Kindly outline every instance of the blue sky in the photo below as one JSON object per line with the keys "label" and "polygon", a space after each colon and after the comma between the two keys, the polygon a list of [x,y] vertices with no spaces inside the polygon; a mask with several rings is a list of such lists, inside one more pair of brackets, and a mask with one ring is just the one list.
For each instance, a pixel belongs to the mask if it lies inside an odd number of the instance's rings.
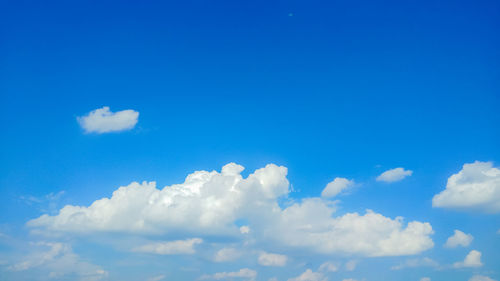
{"label": "blue sky", "polygon": [[[331,280],[465,280],[500,280],[500,163],[499,3],[493,1],[147,1],[0,1],[0,158],[0,280]],[[110,198],[120,186],[129,186],[123,196],[93,209],[87,207],[97,200]],[[209,171],[201,176],[199,190],[184,181],[194,171]],[[384,182],[378,176],[395,168],[404,168],[391,172]],[[444,246],[453,234],[458,244]],[[63,209],[65,205],[83,207],[78,210]],[[249,231],[237,231],[244,225]]]}

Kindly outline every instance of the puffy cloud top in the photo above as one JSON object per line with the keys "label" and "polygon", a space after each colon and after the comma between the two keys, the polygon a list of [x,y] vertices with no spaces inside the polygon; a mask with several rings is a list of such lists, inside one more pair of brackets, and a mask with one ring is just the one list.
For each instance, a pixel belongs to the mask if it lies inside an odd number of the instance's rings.
{"label": "puffy cloud top", "polygon": [[462,170],[448,178],[446,189],[433,197],[432,205],[435,207],[465,209],[473,209],[493,213],[500,213],[500,169],[493,167],[493,162],[481,162],[477,161],[469,164],[464,164]]}
{"label": "puffy cloud top", "polygon": [[[335,210],[334,202],[316,197],[303,199],[299,202],[292,201],[285,209],[278,204],[279,197],[286,196],[289,192],[286,167],[269,164],[244,178],[240,174],[244,168],[232,162],[222,168],[221,172],[197,171],[187,176],[184,182],[158,189],[154,182],[134,183],[118,188],[111,197],[97,200],[87,207],[67,205],[61,209],[57,215],[51,216],[46,214],[27,223],[34,231],[50,233],[59,232],[74,233],[105,232],[147,233],[152,234],[184,233],[187,238],[217,235],[250,236],[257,241],[267,241],[289,247],[325,254],[342,253],[363,256],[393,256],[417,254],[432,247],[433,242],[430,236],[433,232],[431,224],[415,221],[405,224],[401,217],[392,219],[369,210],[365,214],[349,213],[339,216],[334,216]],[[172,244],[149,244],[140,249],[146,251],[167,254],[173,249],[178,249]],[[238,228],[237,221],[246,220],[249,224],[244,228]]]}
{"label": "puffy cloud top", "polygon": [[470,267],[480,267],[483,265],[481,261],[481,252],[480,252],[476,250],[471,250],[465,258],[463,262],[457,262],[453,264],[453,267],[457,268]]}
{"label": "puffy cloud top", "polygon": [[101,108],[93,110],[85,116],[77,117],[77,120],[86,133],[105,133],[114,132],[132,129],[138,122],[139,112],[132,110],[126,110],[115,112],[111,112],[109,107],[106,106]]}
{"label": "puffy cloud top", "polygon": [[400,167],[388,170],[379,175],[376,180],[378,181],[389,182],[394,182],[399,181],[413,174],[413,171],[409,170],[405,170],[404,168]]}

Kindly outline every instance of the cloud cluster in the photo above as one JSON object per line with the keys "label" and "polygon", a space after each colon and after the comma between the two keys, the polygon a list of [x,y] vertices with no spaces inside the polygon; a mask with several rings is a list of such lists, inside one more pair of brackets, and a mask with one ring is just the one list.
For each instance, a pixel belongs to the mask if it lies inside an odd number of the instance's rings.
{"label": "cloud cluster", "polygon": [[433,197],[432,203],[434,207],[464,209],[479,210],[492,213],[500,213],[500,169],[493,167],[493,162],[481,162],[477,161],[469,164],[464,164],[462,170],[448,178],[446,189]]}
{"label": "cloud cluster", "polygon": [[455,248],[459,246],[465,247],[469,246],[473,239],[473,237],[471,234],[467,234],[459,230],[454,230],[454,235],[448,238],[445,244],[445,247],[450,248]]}
{"label": "cloud cluster", "polygon": [[408,170],[403,169],[405,168],[399,167],[397,168],[391,169],[384,172],[376,178],[377,181],[388,182],[388,183],[402,180],[407,177],[412,175],[414,171]]}
{"label": "cloud cluster", "polygon": [[[27,223],[29,227],[40,232],[90,233],[95,232],[119,232],[164,234],[174,231],[197,237],[193,235],[250,235],[259,241],[267,241],[286,246],[324,254],[342,253],[363,256],[392,256],[417,254],[432,247],[433,242],[430,236],[433,232],[431,224],[415,221],[405,224],[401,217],[392,219],[369,210],[364,214],[350,213],[334,217],[335,209],[334,202],[317,197],[303,199],[299,202],[293,202],[284,208],[279,205],[278,200],[289,193],[289,185],[286,168],[270,164],[244,178],[240,175],[244,167],[231,163],[224,166],[221,172],[197,171],[189,175],[183,183],[157,189],[154,182],[135,183],[116,189],[110,198],[99,199],[88,207],[67,205],[56,216],[44,215]],[[236,221],[244,219],[249,222],[247,229],[238,228]],[[155,244],[147,249],[163,248]]]}
{"label": "cloud cluster", "polygon": [[81,260],[79,256],[74,253],[70,245],[64,243],[48,242],[31,243],[32,252],[21,261],[8,267],[8,270],[17,272],[31,270],[41,270],[46,272],[48,278],[67,278],[75,280],[77,279],[83,281],[95,281],[103,279],[108,276],[108,272],[98,266]]}
{"label": "cloud cluster", "polygon": [[132,129],[138,122],[139,112],[132,110],[126,110],[114,112],[111,112],[109,107],[105,106],[94,110],[90,112],[85,116],[77,117],[77,121],[86,133],[104,133],[115,132]]}

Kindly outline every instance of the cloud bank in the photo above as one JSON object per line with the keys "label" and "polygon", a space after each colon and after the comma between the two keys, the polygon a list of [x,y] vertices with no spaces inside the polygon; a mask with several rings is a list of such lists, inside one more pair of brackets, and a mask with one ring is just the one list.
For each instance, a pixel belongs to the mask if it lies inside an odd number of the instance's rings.
{"label": "cloud bank", "polygon": [[[431,225],[425,222],[413,221],[405,224],[402,217],[392,219],[370,210],[363,214],[355,213],[334,216],[336,211],[334,202],[317,197],[306,198],[298,202],[293,201],[285,207],[280,207],[278,199],[289,195],[289,183],[287,177],[287,168],[271,164],[255,171],[246,178],[241,177],[242,166],[232,163],[224,166],[220,172],[197,171],[187,176],[184,182],[158,189],[154,182],[133,183],[119,188],[110,197],[97,200],[87,207],[67,205],[61,209],[57,215],[44,215],[28,222],[26,226],[39,233],[70,233],[77,234],[106,232],[165,235],[172,232],[185,234],[189,238],[207,235],[233,235],[238,238],[250,236],[257,241],[264,241],[287,247],[323,254],[346,254],[362,256],[394,256],[418,254],[434,246],[430,236],[433,232]],[[170,244],[154,244],[140,249],[158,253],[168,253],[172,248]],[[248,228],[243,231],[236,225],[236,220],[248,220]]]}
{"label": "cloud bank", "polygon": [[115,112],[111,112],[109,107],[106,106],[101,108],[93,110],[85,116],[77,117],[77,121],[86,133],[96,133],[100,134],[105,133],[122,131],[131,129],[138,123],[139,112],[132,110],[126,110]]}

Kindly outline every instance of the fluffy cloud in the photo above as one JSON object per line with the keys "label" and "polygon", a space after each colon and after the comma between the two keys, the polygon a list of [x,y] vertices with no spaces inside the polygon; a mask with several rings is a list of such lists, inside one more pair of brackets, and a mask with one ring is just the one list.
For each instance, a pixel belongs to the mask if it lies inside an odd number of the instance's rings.
{"label": "fluffy cloud", "polygon": [[465,209],[476,209],[492,213],[496,213],[500,212],[500,169],[493,167],[492,162],[481,162],[477,161],[469,164],[464,164],[462,170],[448,178],[446,189],[433,197],[432,205],[435,207]]}
{"label": "fluffy cloud", "polygon": [[139,247],[134,248],[133,251],[138,252],[149,253],[163,255],[190,254],[194,254],[195,252],[194,245],[202,243],[202,239],[197,238],[193,238],[194,239],[172,241],[164,242],[159,242],[143,245]]}
{"label": "fluffy cloud", "polygon": [[475,275],[468,280],[470,281],[497,281],[487,276],[477,275]]}
{"label": "fluffy cloud", "polygon": [[233,248],[222,248],[221,250],[217,251],[214,257],[214,261],[217,262],[224,262],[233,261],[237,259],[241,256],[241,253],[237,250]]}
{"label": "fluffy cloud", "polygon": [[470,267],[480,267],[483,265],[481,261],[481,254],[479,251],[473,250],[469,252],[469,253],[465,258],[463,262],[457,262],[453,264],[453,267],[457,268]]}
{"label": "fluffy cloud", "polygon": [[154,182],[133,183],[116,189],[110,198],[99,199],[88,207],[68,205],[61,209],[57,215],[51,216],[46,214],[27,223],[28,227],[39,233],[73,233],[110,232],[145,233],[153,234],[184,233],[194,236],[215,234],[240,236],[247,231],[236,226],[236,221],[243,219],[249,222],[253,237],[259,241],[268,241],[290,247],[326,254],[341,253],[365,256],[393,256],[417,254],[432,247],[433,242],[430,236],[433,232],[431,224],[415,221],[405,224],[402,217],[392,219],[369,210],[364,214],[350,213],[339,216],[333,216],[335,212],[334,202],[319,198],[307,198],[297,202],[292,201],[286,208],[280,207],[278,199],[289,194],[289,185],[286,168],[270,164],[243,178],[240,174],[244,168],[231,162],[222,168],[221,172],[198,171],[188,175],[184,183],[168,186],[158,190]]}
{"label": "fluffy cloud", "polygon": [[258,263],[261,265],[266,266],[285,266],[287,261],[287,256],[278,254],[268,253],[264,252],[259,255],[258,259]]}
{"label": "fluffy cloud", "polygon": [[297,277],[288,279],[288,281],[326,281],[328,280],[323,274],[318,272],[314,272],[310,269],[307,269],[305,272],[298,276]]}
{"label": "fluffy cloud", "polygon": [[100,267],[90,263],[81,260],[79,256],[74,253],[70,245],[64,243],[50,242],[40,242],[36,243],[32,243],[33,252],[21,261],[8,267],[8,270],[16,272],[33,270],[46,272],[48,278],[71,278],[75,277],[82,281],[93,281],[100,280],[108,276],[108,272],[104,270]]}
{"label": "fluffy cloud", "polygon": [[200,280],[211,279],[218,280],[227,279],[242,278],[251,281],[255,280],[256,276],[257,276],[257,272],[253,270],[247,268],[243,268],[236,272],[222,272],[216,273],[212,275],[204,275],[199,278]]}
{"label": "fluffy cloud", "polygon": [[335,196],[344,190],[354,185],[354,181],[344,178],[336,177],[332,182],[328,183],[326,187],[324,189],[321,194],[321,196],[327,198],[331,198]]}
{"label": "fluffy cloud", "polygon": [[454,235],[448,238],[445,244],[445,247],[450,248],[454,248],[460,246],[465,247],[469,246],[473,239],[473,236],[470,234],[466,234],[463,232],[459,230],[454,230]]}
{"label": "fluffy cloud", "polygon": [[85,116],[77,117],[77,120],[80,125],[85,131],[87,133],[105,133],[114,132],[132,129],[136,125],[138,121],[139,112],[132,110],[126,110],[115,112],[111,112],[109,107],[106,106],[101,108],[93,110]]}
{"label": "fluffy cloud", "polygon": [[406,268],[423,267],[431,267],[435,268],[439,267],[439,263],[427,257],[423,257],[425,258],[411,259],[406,261],[398,265],[391,267],[391,270],[398,270]]}
{"label": "fluffy cloud", "polygon": [[376,178],[377,181],[390,182],[394,182],[399,181],[407,177],[412,175],[413,171],[409,170],[405,170],[404,168],[400,167],[392,169],[391,169],[384,172]]}

